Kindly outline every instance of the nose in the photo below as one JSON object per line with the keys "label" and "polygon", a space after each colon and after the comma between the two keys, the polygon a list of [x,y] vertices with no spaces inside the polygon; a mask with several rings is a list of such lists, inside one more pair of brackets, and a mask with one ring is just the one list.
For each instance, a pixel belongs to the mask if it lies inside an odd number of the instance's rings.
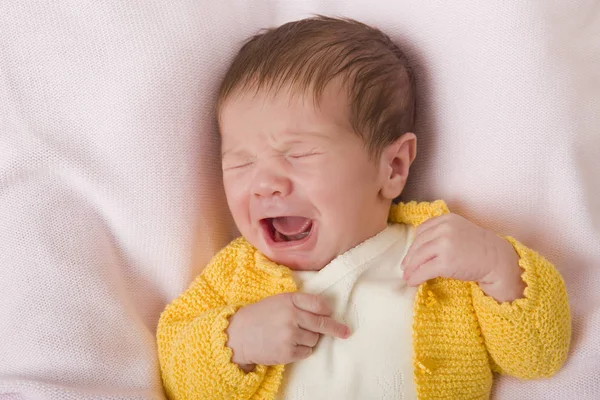
{"label": "nose", "polygon": [[272,168],[263,168],[259,173],[255,175],[253,186],[253,192],[255,196],[262,197],[270,197],[274,196],[285,197],[289,195],[292,189],[292,183],[290,179],[282,173]]}

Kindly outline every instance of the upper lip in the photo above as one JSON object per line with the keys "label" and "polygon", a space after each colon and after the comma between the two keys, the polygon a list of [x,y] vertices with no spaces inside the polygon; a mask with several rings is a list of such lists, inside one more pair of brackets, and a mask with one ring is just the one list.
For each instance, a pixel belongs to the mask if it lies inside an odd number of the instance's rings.
{"label": "upper lip", "polygon": [[299,217],[309,219],[313,219],[304,213],[297,213],[291,212],[289,213],[278,213],[276,214],[272,213],[266,214],[257,218],[259,221],[267,219],[271,219],[283,217]]}

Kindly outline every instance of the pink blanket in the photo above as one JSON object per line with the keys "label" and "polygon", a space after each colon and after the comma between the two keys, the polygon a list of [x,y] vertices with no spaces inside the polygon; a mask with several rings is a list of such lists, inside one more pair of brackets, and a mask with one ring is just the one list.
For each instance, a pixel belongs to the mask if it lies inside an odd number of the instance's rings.
{"label": "pink blanket", "polygon": [[212,110],[217,83],[242,40],[260,28],[318,13],[353,17],[381,27],[407,50],[417,67],[419,89],[419,161],[412,174],[408,199],[446,199],[453,210],[501,233],[511,234],[545,254],[564,274],[572,302],[574,329],[572,352],[566,367],[553,379],[522,383],[510,378],[497,379],[495,399],[600,399],[600,8],[595,0],[572,2],[374,0],[273,1],[265,2],[194,0],[171,1],[133,0],[126,2],[60,0],[51,2],[4,0],[0,6],[0,399],[163,399],[154,346],[154,331],[161,308],[186,287],[210,256],[234,235],[221,189],[217,138]]}

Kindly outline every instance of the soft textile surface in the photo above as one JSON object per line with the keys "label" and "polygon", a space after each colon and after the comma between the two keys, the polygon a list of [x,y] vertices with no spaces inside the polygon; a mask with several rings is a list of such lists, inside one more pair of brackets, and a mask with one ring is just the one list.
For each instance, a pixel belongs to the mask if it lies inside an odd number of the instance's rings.
{"label": "soft textile surface", "polygon": [[[330,336],[323,336],[311,357],[286,367],[278,399],[305,400],[328,399],[364,400],[369,398],[383,400],[407,400],[416,399],[417,394],[413,377],[412,346],[411,342],[413,310],[416,288],[408,286],[402,277],[403,271],[401,264],[414,238],[414,228],[410,225],[397,224],[388,227],[382,232],[329,263],[323,271],[303,271],[294,273],[298,287],[303,292],[335,300],[332,317],[348,325],[353,332],[352,340],[338,340]],[[386,332],[396,332],[387,336]]]}
{"label": "soft textile surface", "polygon": [[553,379],[523,383],[507,377],[497,380],[496,399],[594,399],[600,394],[600,38],[600,7],[596,0],[527,2],[514,0],[500,2],[391,0],[367,1],[160,1],[2,0],[0,12],[0,399],[162,399],[154,345],[154,331],[161,308],[183,290],[215,251],[234,235],[219,183],[218,142],[212,110],[217,83],[242,40],[259,29],[317,12],[353,17],[381,27],[408,51],[417,68],[419,89],[419,158],[405,199],[445,198],[453,209],[498,232],[513,235],[545,254],[563,273],[571,296],[574,327],[572,354],[565,368]]}

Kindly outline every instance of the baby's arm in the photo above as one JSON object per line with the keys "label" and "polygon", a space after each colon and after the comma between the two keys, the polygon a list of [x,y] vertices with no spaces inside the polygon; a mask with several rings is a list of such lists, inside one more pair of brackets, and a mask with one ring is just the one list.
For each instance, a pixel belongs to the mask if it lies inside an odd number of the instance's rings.
{"label": "baby's arm", "polygon": [[[449,214],[444,202],[436,202],[426,209],[430,213],[425,217],[435,217],[423,223],[423,215],[391,213],[391,217],[404,217],[399,221],[418,225],[415,239],[404,260],[405,277],[410,285],[418,285],[430,279],[442,277],[472,282],[473,302],[485,342],[495,370],[524,379],[550,376],[557,372],[566,359],[571,335],[571,321],[566,288],[560,275],[550,263],[538,254],[509,237],[503,239],[455,214]],[[413,203],[412,207],[421,207]]]}
{"label": "baby's arm", "polygon": [[524,246],[512,238],[507,238],[519,256],[519,264],[524,272],[522,276],[527,286],[525,290],[525,298],[519,299],[511,303],[500,304],[492,298],[486,295],[475,282],[472,287],[474,305],[486,345],[496,371],[523,379],[528,379],[551,376],[559,370],[567,356],[571,334],[571,321],[567,294],[563,280],[552,264],[534,251]]}
{"label": "baby's arm", "polygon": [[168,306],[161,316],[157,330],[158,350],[163,382],[167,395],[170,399],[245,399],[260,398],[261,387],[273,379],[276,367],[258,366],[254,372],[246,374],[231,362],[232,351],[226,346],[227,338],[225,331],[229,324],[229,319],[238,309],[239,305],[228,303],[226,294],[236,265],[236,245],[230,245],[221,251],[185,293]]}

